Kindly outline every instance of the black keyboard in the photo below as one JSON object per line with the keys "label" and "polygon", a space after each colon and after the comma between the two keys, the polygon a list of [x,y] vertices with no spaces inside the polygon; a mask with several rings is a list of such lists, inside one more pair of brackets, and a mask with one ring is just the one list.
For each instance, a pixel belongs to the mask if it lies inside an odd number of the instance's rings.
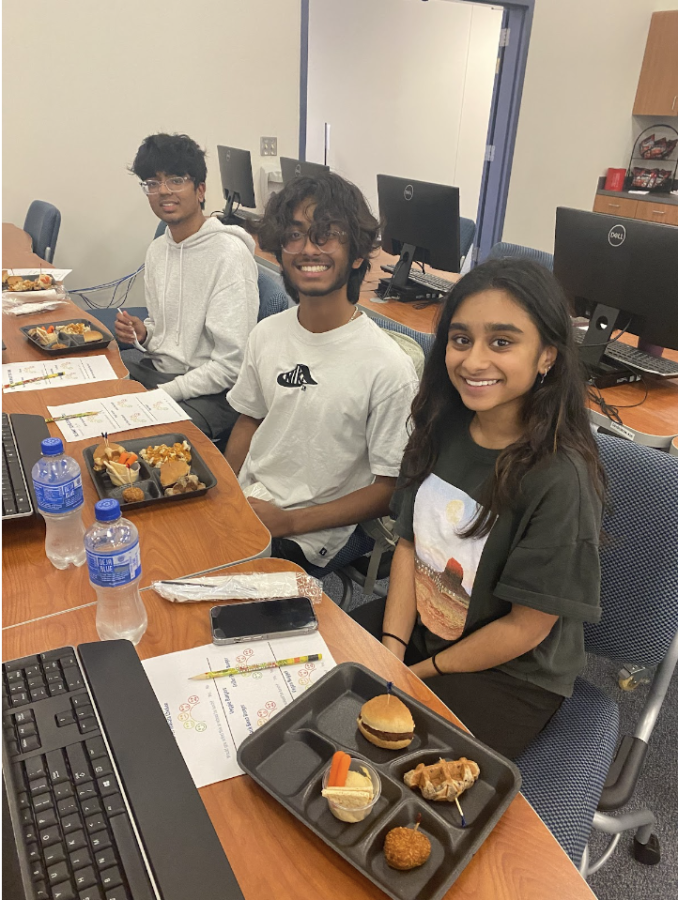
{"label": "black keyboard", "polygon": [[2,518],[7,519],[29,516],[34,512],[21,459],[9,414],[2,412],[2,442],[3,446],[2,465]]}
{"label": "black keyboard", "polygon": [[[423,272],[417,269],[412,268],[408,276],[408,284],[416,288],[422,288],[429,292],[445,295],[454,287],[454,283],[435,275]],[[395,267],[391,265],[386,265],[381,267],[382,271],[393,273]]]}
{"label": "black keyboard", "polygon": [[3,664],[3,786],[11,824],[5,822],[2,832],[11,831],[17,874],[10,897],[34,900],[170,900],[243,898],[240,889],[134,648],[128,641],[111,641],[58,649]]}
{"label": "black keyboard", "polygon": [[667,358],[653,356],[638,348],[621,342],[612,342],[605,347],[605,355],[614,361],[646,373],[662,377],[678,377],[678,362]]}

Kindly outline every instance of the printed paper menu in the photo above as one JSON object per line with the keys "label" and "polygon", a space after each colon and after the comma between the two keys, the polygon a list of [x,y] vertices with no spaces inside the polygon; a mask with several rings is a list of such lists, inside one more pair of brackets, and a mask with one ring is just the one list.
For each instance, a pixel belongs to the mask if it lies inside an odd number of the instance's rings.
{"label": "printed paper menu", "polygon": [[[50,415],[56,419],[63,415],[73,416],[57,423],[66,441],[77,441],[87,438],[96,438],[106,431],[109,435],[154,425],[170,423],[190,419],[183,409],[161,388],[149,392],[108,397],[48,407]],[[77,414],[96,412],[96,414],[78,419]]]}
{"label": "printed paper menu", "polygon": [[[242,774],[236,760],[237,748],[243,740],[313,684],[335,665],[321,634],[315,634],[222,646],[212,644],[161,656],[143,661],[144,668],[196,785],[200,787]],[[201,681],[190,681],[190,676],[209,671],[310,655],[322,653],[322,660]]]}
{"label": "printed paper menu", "polygon": [[[28,362],[9,363],[2,365],[3,391],[9,393],[31,390],[40,390],[108,380],[116,380],[117,376],[105,355],[75,358],[63,358],[44,361],[36,360]],[[42,376],[58,376],[39,380],[33,380]],[[26,380],[30,383],[15,384]]]}

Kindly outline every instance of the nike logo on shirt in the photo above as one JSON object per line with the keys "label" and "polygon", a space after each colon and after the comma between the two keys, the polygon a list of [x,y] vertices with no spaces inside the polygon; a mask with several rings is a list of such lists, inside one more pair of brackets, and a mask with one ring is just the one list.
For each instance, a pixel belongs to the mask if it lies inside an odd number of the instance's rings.
{"label": "nike logo on shirt", "polygon": [[291,388],[300,387],[307,385],[317,385],[317,383],[312,377],[308,366],[301,364],[297,364],[294,369],[288,372],[282,373],[277,377],[277,383],[282,386]]}

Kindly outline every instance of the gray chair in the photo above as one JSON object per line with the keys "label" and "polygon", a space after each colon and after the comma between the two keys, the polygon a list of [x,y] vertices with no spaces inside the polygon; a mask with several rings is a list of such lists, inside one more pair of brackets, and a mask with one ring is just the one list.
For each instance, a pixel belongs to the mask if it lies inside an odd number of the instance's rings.
{"label": "gray chair", "polygon": [[[604,516],[601,552],[601,589],[602,619],[597,625],[585,625],[585,649],[618,663],[632,660],[648,667],[657,666],[642,712],[632,735],[624,735],[617,746],[619,719],[617,703],[583,678],[576,678],[573,697],[566,699],[547,727],[516,761],[522,773],[522,791],[585,877],[596,871],[609,859],[624,831],[635,830],[634,855],[638,861],[650,864],[660,861],[658,841],[652,830],[656,819],[650,809],[636,809],[612,816],[629,802],[643,767],[650,739],[678,659],[678,458],[610,436],[599,435],[597,440],[609,483],[611,513]],[[613,836],[600,858],[591,864],[587,844],[591,828]]]}
{"label": "gray chair", "polygon": [[468,254],[472,246],[476,231],[476,223],[471,219],[460,217],[460,262],[462,263]]}
{"label": "gray chair", "polygon": [[262,319],[274,314],[281,312],[288,308],[291,301],[282,286],[282,280],[277,280],[273,274],[258,267],[258,287],[260,299],[260,303],[257,321],[261,321]]}
{"label": "gray chair", "polygon": [[54,253],[60,228],[61,216],[60,211],[53,205],[45,201],[37,200],[31,203],[24,222],[23,230],[31,236],[33,252],[47,262],[51,263],[54,257]]}
{"label": "gray chair", "polygon": [[492,247],[485,259],[512,257],[516,258],[531,259],[553,272],[553,255],[547,252],[527,247],[504,242],[499,242]]}

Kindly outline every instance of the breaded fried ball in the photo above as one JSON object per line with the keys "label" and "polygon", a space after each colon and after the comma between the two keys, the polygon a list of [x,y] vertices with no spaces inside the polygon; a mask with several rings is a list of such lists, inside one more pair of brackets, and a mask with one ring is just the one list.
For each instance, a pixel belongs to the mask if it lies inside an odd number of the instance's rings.
{"label": "breaded fried ball", "polygon": [[384,845],[384,852],[387,864],[391,867],[398,870],[408,870],[423,865],[429,858],[431,851],[431,845],[429,839],[418,830],[404,827],[397,827],[387,833]]}

